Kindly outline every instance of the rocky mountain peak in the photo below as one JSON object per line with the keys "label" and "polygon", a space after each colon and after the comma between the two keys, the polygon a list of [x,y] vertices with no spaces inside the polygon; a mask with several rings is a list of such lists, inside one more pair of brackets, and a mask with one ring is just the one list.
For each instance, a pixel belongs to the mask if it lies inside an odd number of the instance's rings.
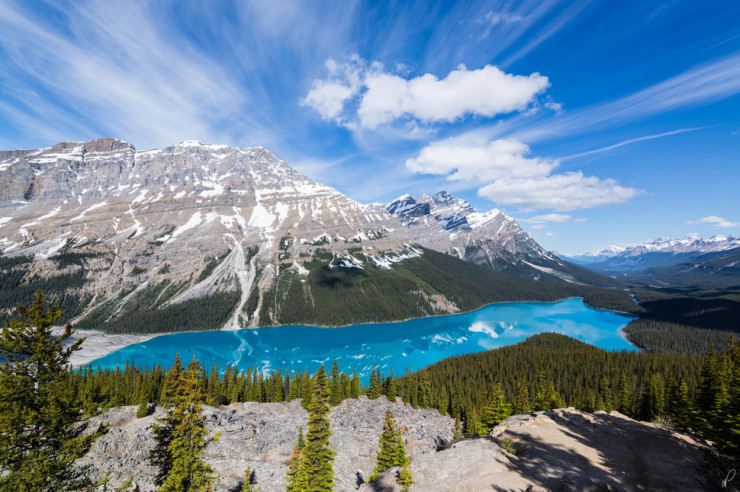
{"label": "rocky mountain peak", "polygon": [[[305,274],[304,264],[317,255],[346,255],[350,247],[385,265],[392,264],[387,255],[408,254],[409,239],[394,216],[369,208],[296,171],[264,147],[242,148],[189,141],[159,149],[139,151],[128,142],[106,138],[85,142],[64,142],[48,148],[0,153],[0,254],[22,258],[32,258],[29,274],[55,275],[61,257],[83,258],[68,268],[77,271],[98,263],[99,273],[86,273],[84,286],[75,294],[90,299],[90,307],[108,302],[127,292],[149,289],[156,285],[179,285],[179,291],[172,290],[170,298],[159,296],[159,302],[182,302],[226,292],[241,292],[241,298],[233,325],[241,324],[240,317],[258,323],[255,312],[241,313],[252,291],[270,290],[283,269]],[[350,260],[336,264],[357,265]]]}
{"label": "rocky mountain peak", "polygon": [[413,239],[423,246],[450,254],[466,260],[485,265],[492,268],[526,275],[538,279],[544,276],[553,277],[570,282],[577,281],[569,272],[569,266],[543,248],[512,218],[495,208],[479,213],[469,202],[446,191],[440,191],[430,196],[425,194],[416,198],[406,193],[385,206],[385,210],[392,215],[399,217]]}

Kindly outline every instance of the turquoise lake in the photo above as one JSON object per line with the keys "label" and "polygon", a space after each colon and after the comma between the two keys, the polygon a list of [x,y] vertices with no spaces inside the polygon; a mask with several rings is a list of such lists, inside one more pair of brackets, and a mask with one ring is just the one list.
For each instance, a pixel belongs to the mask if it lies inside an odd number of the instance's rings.
{"label": "turquoise lake", "polygon": [[160,336],[144,342],[125,347],[92,362],[91,367],[113,368],[124,366],[127,362],[140,367],[150,367],[158,364],[168,368],[177,352],[186,363],[193,355],[208,369],[214,364],[222,368],[231,365],[241,369],[258,368],[264,371],[278,370],[291,372],[314,371],[321,364],[331,364],[335,358],[344,372],[356,371],[365,379],[374,366],[386,373],[402,374],[408,369],[415,370],[451,356],[483,351],[519,342],[537,333],[558,332],[607,350],[636,350],[621,334],[621,330],[632,318],[618,313],[590,308],[578,297],[552,303],[503,303],[490,305],[468,313],[414,319],[401,322],[360,324],[336,328],[326,328],[301,325],[227,331],[188,332]]}

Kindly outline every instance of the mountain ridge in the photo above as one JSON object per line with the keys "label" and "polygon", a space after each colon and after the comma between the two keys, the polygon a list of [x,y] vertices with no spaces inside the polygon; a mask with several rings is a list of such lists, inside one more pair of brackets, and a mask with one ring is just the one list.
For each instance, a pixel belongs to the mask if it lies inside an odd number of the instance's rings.
{"label": "mountain ridge", "polygon": [[[152,328],[172,325],[179,329],[252,326],[318,320],[300,318],[310,311],[318,316],[328,304],[331,318],[318,321],[346,320],[336,298],[348,295],[363,296],[357,321],[376,321],[373,310],[383,319],[454,312],[459,309],[461,285],[449,283],[453,271],[468,268],[429,253],[428,249],[453,254],[455,258],[536,281],[581,285],[580,270],[543,249],[512,219],[495,210],[478,214],[468,203],[444,191],[427,198],[434,223],[445,227],[409,227],[404,218],[379,205],[364,205],[304,175],[262,147],[239,148],[189,141],[159,149],[139,151],[129,142],[107,138],[85,142],[65,142],[41,149],[0,152],[0,260],[6,268],[0,277],[0,311],[6,313],[37,287],[56,295],[67,312],[84,328],[108,326],[121,332],[143,324]],[[422,257],[412,269],[398,266]],[[527,288],[532,292],[542,292],[535,282]]]}

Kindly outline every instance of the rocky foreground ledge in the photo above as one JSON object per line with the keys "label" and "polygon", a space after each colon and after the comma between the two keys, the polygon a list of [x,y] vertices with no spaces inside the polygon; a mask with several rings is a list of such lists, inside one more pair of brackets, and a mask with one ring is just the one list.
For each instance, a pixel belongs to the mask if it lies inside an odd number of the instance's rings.
{"label": "rocky foreground ledge", "polygon": [[[454,421],[433,410],[418,409],[382,398],[371,400],[363,398],[344,401],[331,411],[332,443],[336,452],[334,467],[336,491],[393,491],[398,489],[392,476],[382,476],[379,485],[362,484],[373,470],[384,414],[390,408],[406,438],[415,483],[411,491],[584,490],[706,490],[702,472],[705,448],[690,438],[657,425],[634,421],[616,412],[591,414],[569,408],[511,417],[495,428],[490,437],[453,442]],[[306,427],[307,414],[298,401],[286,403],[241,403],[219,408],[206,407],[204,413],[210,434],[220,433],[220,438],[207,447],[204,456],[219,476],[216,491],[238,490],[246,467],[254,470],[258,488],[263,492],[284,491],[287,466],[299,427]],[[109,488],[119,486],[132,479],[140,491],[153,491],[155,470],[149,465],[148,455],[155,443],[150,427],[161,414],[159,410],[151,417],[135,418],[136,407],[117,407],[92,420],[93,426],[105,422],[108,432],[98,439],[81,462],[92,466],[95,478],[110,477]],[[510,439],[516,455],[505,450],[498,444]]]}

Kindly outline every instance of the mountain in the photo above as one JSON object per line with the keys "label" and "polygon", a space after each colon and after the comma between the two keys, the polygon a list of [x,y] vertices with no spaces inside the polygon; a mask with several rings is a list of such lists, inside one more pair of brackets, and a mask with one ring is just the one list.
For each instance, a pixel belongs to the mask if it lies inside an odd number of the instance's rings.
{"label": "mountain", "polygon": [[706,289],[740,289],[740,247],[728,250],[693,255],[679,263],[649,268],[642,270],[622,273],[622,278],[656,287],[676,287]]}
{"label": "mountain", "polygon": [[[549,300],[578,292],[560,286],[585,284],[577,269],[538,246],[512,219],[495,210],[478,214],[468,203],[444,192],[420,199],[416,212],[410,200],[387,209],[357,202],[297,172],[264,148],[239,148],[188,141],[161,149],[140,151],[125,141],[105,138],[87,142],[61,143],[49,148],[0,152],[0,318],[5,317],[18,302],[28,302],[37,288],[53,296],[77,326],[119,332],[147,332],[298,323],[338,324],[398,319],[470,309],[498,300]],[[505,273],[528,277],[526,281]]]}
{"label": "mountain", "polygon": [[412,240],[424,247],[452,255],[464,260],[489,267],[494,270],[518,275],[533,279],[598,285],[609,284],[608,280],[570,263],[543,248],[512,218],[496,209],[480,213],[468,202],[445,191],[441,191],[433,195],[425,195],[415,198],[408,194],[402,195],[385,206],[385,211],[399,218]]}
{"label": "mountain", "polygon": [[588,268],[601,272],[616,272],[635,271],[679,264],[708,253],[727,251],[740,247],[740,237],[725,236],[717,235],[704,239],[696,235],[692,235],[682,239],[660,238],[635,245],[623,246],[611,246],[602,250],[586,254],[567,257],[573,262],[588,266]]}

